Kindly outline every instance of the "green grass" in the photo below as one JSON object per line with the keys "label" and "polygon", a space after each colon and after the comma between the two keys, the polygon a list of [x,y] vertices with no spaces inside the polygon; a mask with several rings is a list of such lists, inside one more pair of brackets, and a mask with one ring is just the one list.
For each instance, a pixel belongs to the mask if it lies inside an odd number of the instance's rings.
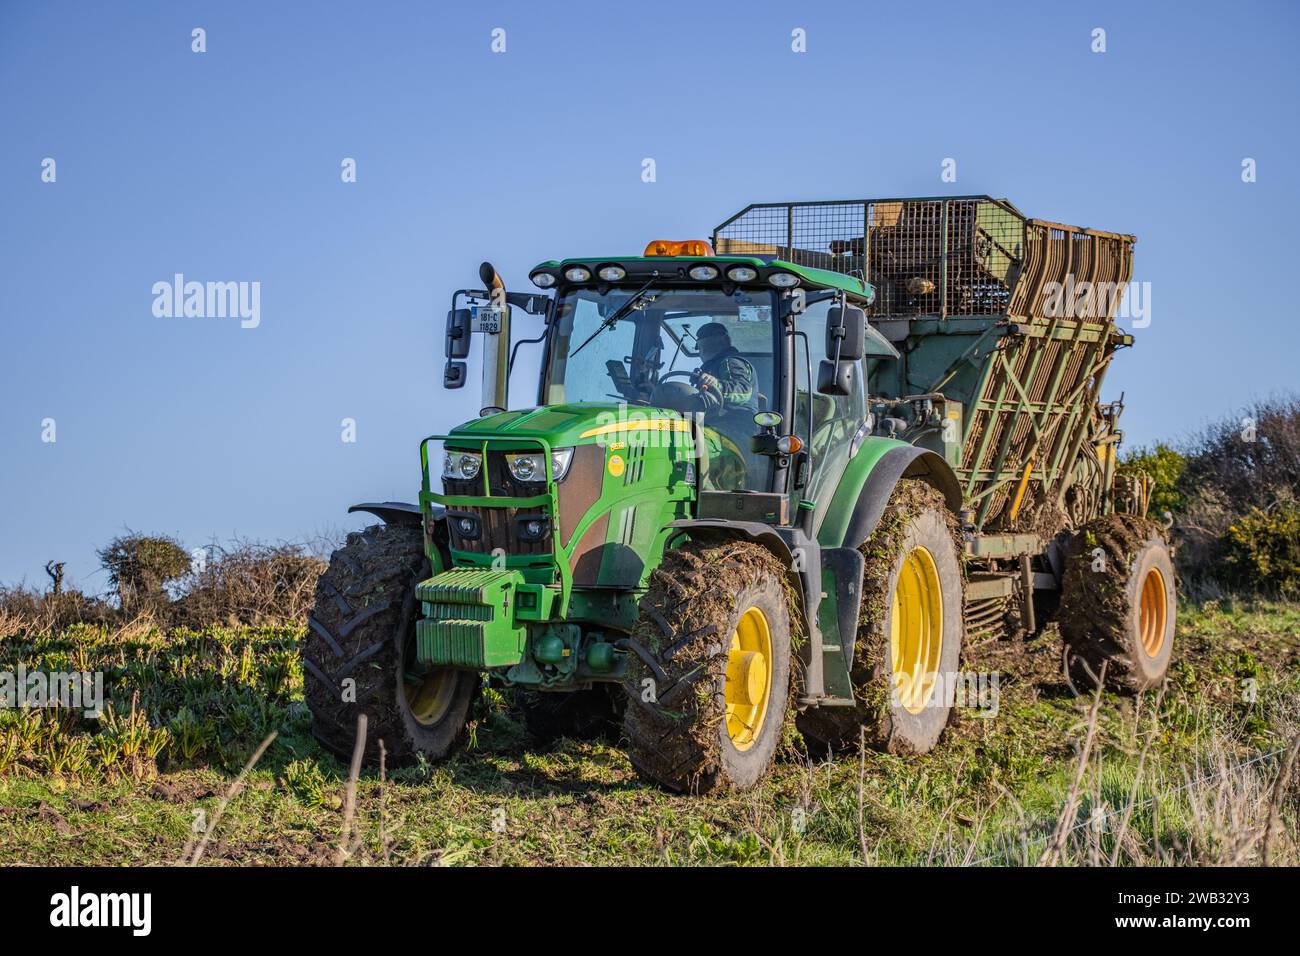
{"label": "green grass", "polygon": [[[871,752],[811,761],[796,734],[789,737],[768,780],[749,794],[679,797],[640,782],[618,746],[562,740],[549,747],[530,740],[500,693],[488,691],[477,707],[470,746],[443,763],[361,775],[349,863],[382,865],[861,864],[884,864],[1037,863],[1070,793],[1092,700],[1072,696],[1059,675],[1059,640],[1051,632],[1029,644],[990,643],[973,649],[964,667],[1001,673],[1000,712],[992,720],[962,712],[932,755],[909,758]],[[0,852],[10,863],[165,864],[185,860],[207,828],[204,864],[301,864],[334,862],[343,825],[347,770],[309,737],[295,631],[279,629],[110,632],[80,627],[60,637],[0,637],[0,669],[103,670],[115,712],[111,722],[0,710]],[[1135,700],[1103,694],[1092,755],[1077,794],[1077,825],[1062,848],[1065,863],[1108,863],[1131,793],[1136,795],[1117,861],[1122,865],[1259,862],[1279,758],[1239,765],[1286,745],[1300,729],[1300,609],[1291,604],[1223,602],[1182,610],[1175,661],[1164,697]],[[1272,839],[1271,862],[1296,864],[1296,797],[1294,789],[1279,803],[1282,825]],[[217,821],[218,807],[256,746],[272,731],[279,735]],[[1087,824],[1095,808],[1104,826]]]}

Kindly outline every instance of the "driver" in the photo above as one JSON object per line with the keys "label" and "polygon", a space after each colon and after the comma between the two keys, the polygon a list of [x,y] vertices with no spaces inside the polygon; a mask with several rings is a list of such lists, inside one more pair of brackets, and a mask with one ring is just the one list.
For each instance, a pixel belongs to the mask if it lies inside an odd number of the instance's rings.
{"label": "driver", "polygon": [[739,419],[743,416],[746,424],[759,409],[755,386],[756,376],[754,367],[732,346],[727,328],[719,322],[710,322],[702,326],[696,334],[697,344],[702,363],[691,378],[699,391],[699,397],[706,419]]}

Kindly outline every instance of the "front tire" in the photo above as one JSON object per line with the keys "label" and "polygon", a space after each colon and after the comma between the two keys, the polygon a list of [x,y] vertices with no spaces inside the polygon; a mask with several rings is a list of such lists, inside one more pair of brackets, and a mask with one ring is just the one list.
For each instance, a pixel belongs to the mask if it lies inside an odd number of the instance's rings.
{"label": "front tire", "polygon": [[924,754],[934,748],[948,723],[964,634],[962,566],[955,539],[955,523],[941,493],[920,481],[904,480],[898,484],[875,531],[861,548],[865,559],[861,610],[851,673],[857,707],[812,708],[799,715],[798,726],[805,739],[830,750],[857,746],[861,738],[871,747],[895,753]]}
{"label": "front tire", "polygon": [[329,750],[346,761],[354,750],[358,713],[367,714],[367,739],[363,758],[370,764],[379,761],[378,741],[383,739],[388,761],[399,765],[422,753],[432,759],[444,757],[459,741],[480,683],[477,673],[444,668],[416,674],[413,663],[417,606],[414,587],[430,572],[419,527],[376,525],[348,535],[346,545],[332,554],[329,567],[318,581],[315,607],[308,617],[309,630],[302,648],[306,700],[312,715],[312,734]]}
{"label": "front tire", "polygon": [[746,790],[762,780],[774,757],[788,709],[790,688],[791,622],[785,568],[767,549],[752,543],[731,541],[713,545],[689,543],[668,552],[651,578],[649,590],[641,603],[642,616],[631,639],[624,730],[633,767],[644,777],[673,790],[698,793],[714,789]]}

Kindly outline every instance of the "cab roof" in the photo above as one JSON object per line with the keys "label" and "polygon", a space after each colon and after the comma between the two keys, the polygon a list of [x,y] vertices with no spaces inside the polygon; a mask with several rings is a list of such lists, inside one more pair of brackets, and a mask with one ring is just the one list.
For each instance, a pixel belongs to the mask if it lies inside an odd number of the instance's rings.
{"label": "cab roof", "polygon": [[[546,272],[557,279],[556,286],[598,284],[597,269],[607,265],[619,265],[627,271],[622,283],[645,282],[658,272],[667,282],[706,285],[688,277],[687,270],[694,265],[712,264],[718,267],[720,276],[724,277],[729,267],[743,265],[754,269],[758,274],[756,279],[738,284],[745,287],[773,288],[768,281],[770,274],[783,272],[798,276],[802,287],[840,289],[868,304],[875,298],[875,287],[856,276],[795,264],[774,256],[762,255],[731,256],[723,255],[700,256],[615,256],[570,258],[544,261],[530,270],[530,276]],[[563,273],[572,266],[585,266],[592,274],[592,279],[579,283],[568,283]]]}

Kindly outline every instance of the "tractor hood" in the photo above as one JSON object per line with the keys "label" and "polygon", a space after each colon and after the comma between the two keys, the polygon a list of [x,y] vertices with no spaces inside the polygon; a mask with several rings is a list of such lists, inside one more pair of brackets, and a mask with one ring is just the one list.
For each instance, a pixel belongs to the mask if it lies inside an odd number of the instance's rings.
{"label": "tractor hood", "polygon": [[461,436],[475,442],[485,438],[506,439],[511,436],[527,439],[542,438],[555,448],[584,444],[602,444],[622,440],[628,435],[649,432],[690,432],[690,418],[678,411],[613,403],[577,403],[503,412],[479,418],[456,427],[450,434],[451,441]]}
{"label": "tractor hood", "polygon": [[[691,517],[700,462],[729,462],[713,429],[701,428],[703,456],[696,457],[691,420],[677,411],[602,402],[571,404],[503,412],[466,422],[445,435],[429,436],[422,447],[424,482],[420,497],[422,507],[444,507],[450,555],[455,567],[501,570],[500,561],[535,592],[533,607],[540,615],[552,598],[561,602],[557,615],[564,618],[573,588],[643,588],[678,520]],[[537,452],[541,444],[555,452],[568,450],[560,477],[521,477],[512,470],[511,459]],[[430,473],[428,442],[441,441],[450,451],[469,453],[480,462],[469,475]]]}

